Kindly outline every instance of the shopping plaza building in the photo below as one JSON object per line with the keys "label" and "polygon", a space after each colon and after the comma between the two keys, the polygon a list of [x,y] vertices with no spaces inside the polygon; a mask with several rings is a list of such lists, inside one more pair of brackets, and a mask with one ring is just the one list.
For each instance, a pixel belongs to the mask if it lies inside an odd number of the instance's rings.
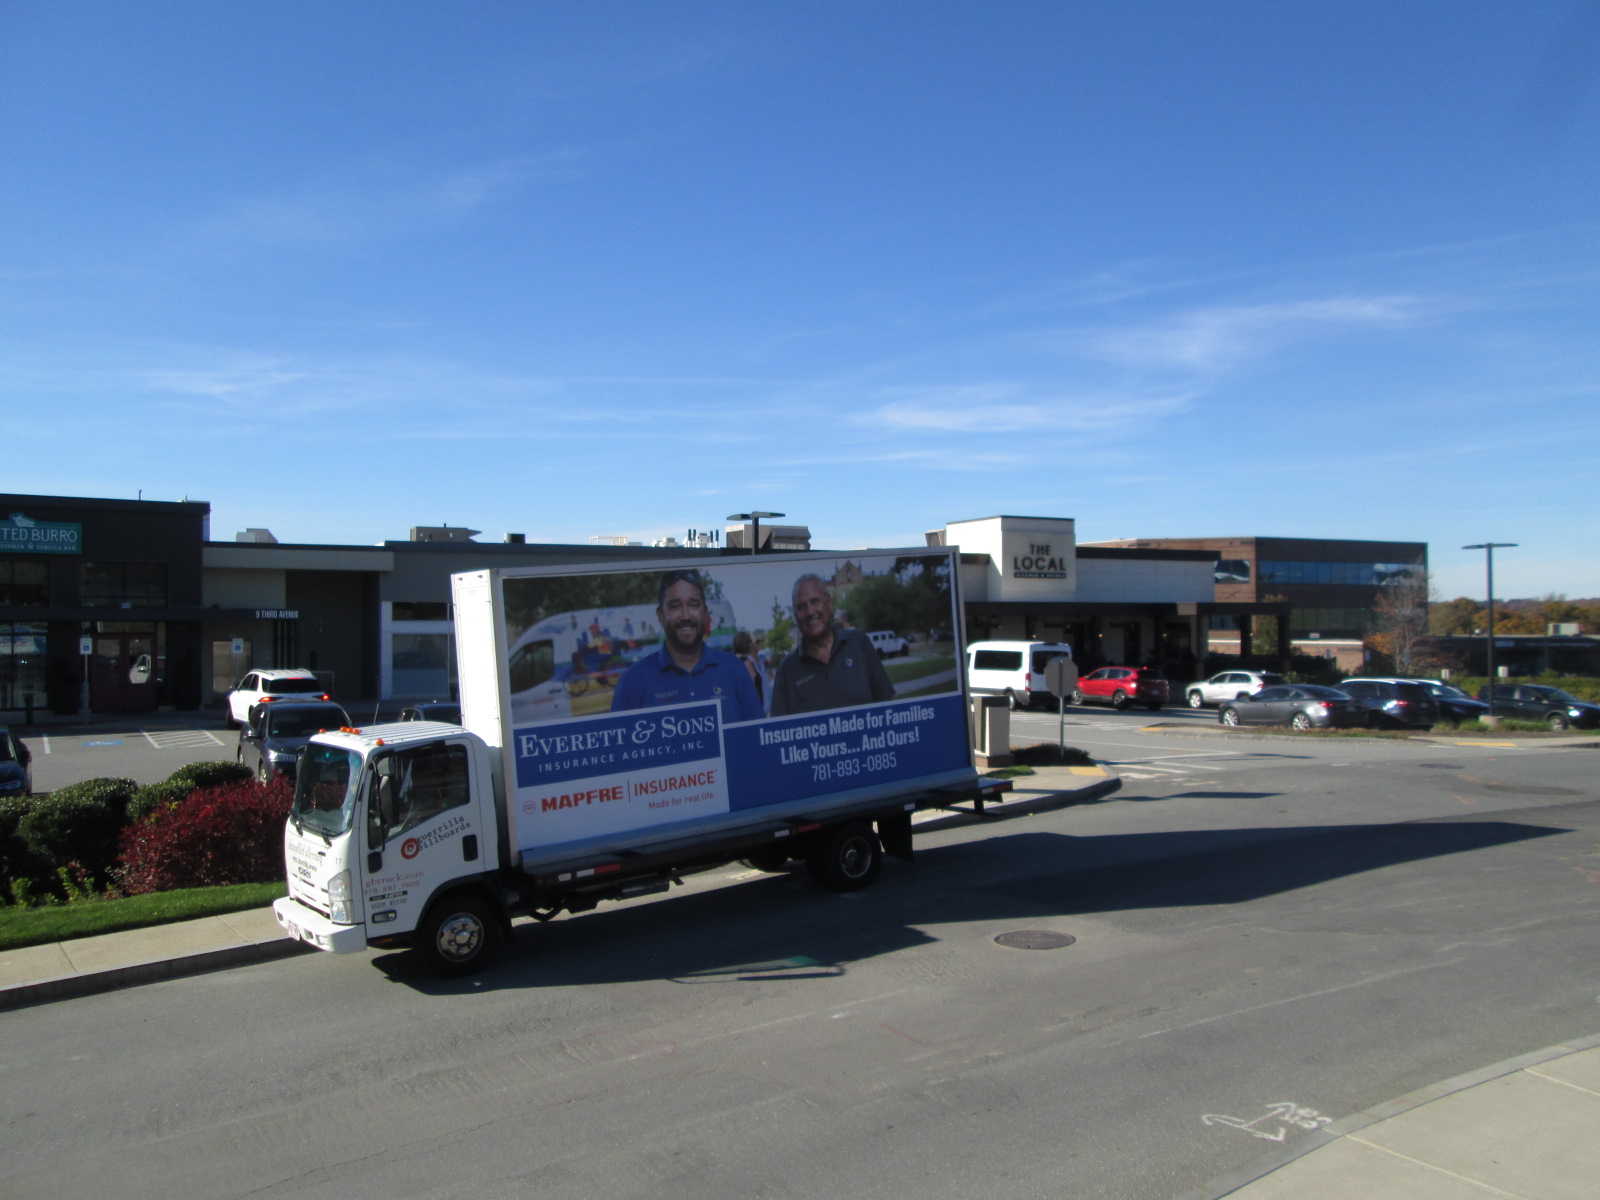
{"label": "shopping plaza building", "polygon": [[[499,542],[479,542],[470,528],[418,527],[407,538],[369,546],[278,543],[267,530],[247,530],[226,541],[211,540],[209,504],[0,494],[0,711],[131,712],[211,708],[251,667],[307,667],[346,705],[450,695],[455,681],[449,581],[453,573],[496,566],[584,566],[649,559],[709,559],[743,551],[739,535],[646,545],[620,538],[596,538],[589,544],[538,544],[512,533]],[[1218,647],[1236,650],[1261,618],[1274,617],[1274,660],[1306,640],[1295,613],[1370,609],[1381,573],[1401,563],[1426,568],[1425,544],[1221,539],[1214,543],[1161,540],[1080,544],[1071,518],[996,516],[952,522],[926,535],[927,544],[958,548],[967,638],[1012,637],[1070,642],[1083,666],[1148,661],[1191,676]],[[781,548],[761,529],[763,547],[806,552],[810,540],[803,526],[786,527]],[[1359,620],[1342,618],[1324,630],[1358,634]]]}

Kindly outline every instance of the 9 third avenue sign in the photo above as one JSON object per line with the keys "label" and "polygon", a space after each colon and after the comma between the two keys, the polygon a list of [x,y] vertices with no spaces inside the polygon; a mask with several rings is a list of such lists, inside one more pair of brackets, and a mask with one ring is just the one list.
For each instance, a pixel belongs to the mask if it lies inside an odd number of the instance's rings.
{"label": "9 third avenue sign", "polygon": [[82,550],[82,525],[77,523],[59,523],[36,521],[19,512],[0,520],[0,553],[57,554],[80,554]]}

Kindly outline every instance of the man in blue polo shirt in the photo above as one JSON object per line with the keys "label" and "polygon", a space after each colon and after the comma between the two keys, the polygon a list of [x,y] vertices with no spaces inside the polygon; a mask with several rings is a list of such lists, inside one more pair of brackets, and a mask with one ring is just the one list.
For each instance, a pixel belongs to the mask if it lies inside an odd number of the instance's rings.
{"label": "man in blue polo shirt", "polygon": [[659,585],[657,615],[663,634],[661,647],[632,665],[619,679],[611,704],[611,712],[713,699],[720,700],[723,724],[759,719],[765,714],[747,668],[735,655],[704,645],[711,621],[701,578],[696,570],[678,570],[665,573]]}

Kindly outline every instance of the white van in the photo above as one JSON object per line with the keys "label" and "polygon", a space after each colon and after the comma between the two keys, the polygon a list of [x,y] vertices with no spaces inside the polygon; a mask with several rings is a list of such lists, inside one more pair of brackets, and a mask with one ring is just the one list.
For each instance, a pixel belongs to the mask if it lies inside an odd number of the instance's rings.
{"label": "white van", "polygon": [[1045,665],[1057,658],[1073,658],[1072,648],[1069,644],[1053,642],[996,640],[972,642],[967,646],[967,674],[969,691],[975,695],[1005,695],[1012,710],[1029,707],[1037,701],[1049,699],[1051,694],[1044,678]]}

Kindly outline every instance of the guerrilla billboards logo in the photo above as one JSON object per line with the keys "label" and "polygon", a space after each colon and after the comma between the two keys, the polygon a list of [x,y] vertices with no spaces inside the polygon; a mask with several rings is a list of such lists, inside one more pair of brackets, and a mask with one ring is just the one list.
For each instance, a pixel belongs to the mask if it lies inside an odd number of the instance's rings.
{"label": "guerrilla billboards logo", "polygon": [[19,552],[39,554],[81,554],[82,524],[37,521],[17,511],[0,521],[0,552]]}
{"label": "guerrilla billboards logo", "polygon": [[404,859],[409,860],[415,858],[422,850],[448,839],[463,831],[468,825],[467,818],[458,815],[435,829],[416,837],[407,838],[401,845],[401,854]]}
{"label": "guerrilla billboards logo", "polygon": [[1026,555],[1012,555],[1013,577],[1021,579],[1066,579],[1066,559],[1055,555],[1050,543],[1030,544]]}

